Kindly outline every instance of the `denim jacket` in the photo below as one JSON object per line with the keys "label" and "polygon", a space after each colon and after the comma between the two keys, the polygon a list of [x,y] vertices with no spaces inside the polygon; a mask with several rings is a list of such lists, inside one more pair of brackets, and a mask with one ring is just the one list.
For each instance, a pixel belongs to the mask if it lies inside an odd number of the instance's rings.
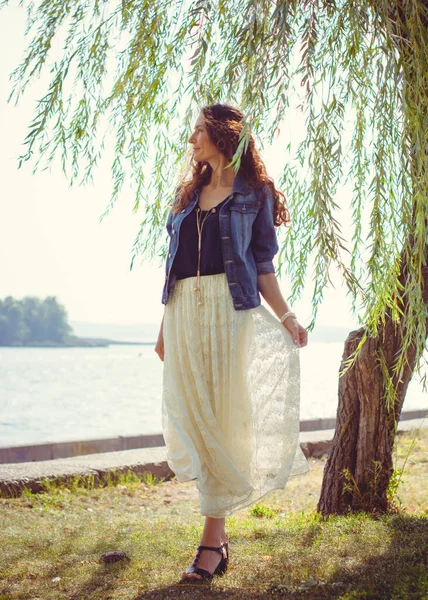
{"label": "denim jacket", "polygon": [[[242,310],[256,307],[262,303],[257,283],[258,274],[275,273],[273,258],[279,250],[273,216],[273,199],[269,188],[265,186],[258,190],[252,189],[244,175],[239,170],[235,177],[231,194],[219,209],[219,224],[224,267],[235,310]],[[189,205],[176,214],[170,210],[165,227],[170,237],[168,254],[166,260],[166,273],[162,296],[162,303],[167,305],[168,297],[175,285],[176,277],[171,270],[179,241],[180,226],[184,218],[192,211],[199,199],[200,188],[197,188]]]}

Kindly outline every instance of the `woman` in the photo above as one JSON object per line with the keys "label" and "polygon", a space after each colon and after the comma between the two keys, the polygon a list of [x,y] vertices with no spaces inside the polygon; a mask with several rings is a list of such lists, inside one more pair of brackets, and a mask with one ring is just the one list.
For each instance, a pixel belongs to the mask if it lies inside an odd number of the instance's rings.
{"label": "woman", "polygon": [[[221,103],[202,107],[189,142],[193,145],[192,178],[182,179],[166,224],[170,240],[162,299],[165,309],[155,350],[164,363],[162,416],[168,463],[179,482],[196,480],[205,524],[195,559],[178,583],[206,583],[227,570],[229,545],[225,529],[225,516],[252,504],[273,489],[283,489],[289,477],[307,472],[309,467],[299,444],[300,367],[299,348],[307,345],[307,332],[299,323],[281,294],[272,260],[278,249],[275,226],[288,223],[288,211],[269,177],[251,138],[237,174],[228,166],[237,148],[244,114],[235,108]],[[261,304],[260,292],[276,315],[277,319]]]}

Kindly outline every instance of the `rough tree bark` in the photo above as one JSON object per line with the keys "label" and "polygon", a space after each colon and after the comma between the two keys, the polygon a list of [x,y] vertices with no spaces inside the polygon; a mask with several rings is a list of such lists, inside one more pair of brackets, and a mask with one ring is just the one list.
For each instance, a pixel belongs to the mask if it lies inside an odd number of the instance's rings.
{"label": "rough tree bark", "polygon": [[[372,512],[384,512],[388,510],[387,492],[393,469],[392,458],[392,449],[399,419],[407,388],[417,360],[415,349],[411,347],[408,353],[408,363],[401,380],[395,382],[398,399],[390,413],[383,397],[384,390],[382,374],[376,359],[377,352],[383,352],[391,374],[395,354],[401,343],[402,335],[392,322],[389,313],[377,338],[370,338],[366,341],[356,362],[339,380],[339,401],[337,413],[336,427],[331,450],[326,463],[318,509],[322,514],[343,514],[350,511],[364,510]],[[346,341],[340,369],[344,368],[344,362],[360,343],[364,328],[351,332]],[[424,301],[428,305],[428,267],[423,267]],[[344,476],[347,468],[352,476],[351,481]],[[407,275],[404,267],[400,280]]]}

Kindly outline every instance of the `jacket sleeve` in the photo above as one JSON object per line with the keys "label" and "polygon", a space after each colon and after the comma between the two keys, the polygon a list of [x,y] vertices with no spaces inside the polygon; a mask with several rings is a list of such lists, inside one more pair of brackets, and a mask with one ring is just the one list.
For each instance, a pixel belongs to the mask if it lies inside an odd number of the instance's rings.
{"label": "jacket sleeve", "polygon": [[178,195],[181,186],[178,186],[176,189],[173,203],[172,204],[167,217],[166,225],[166,229],[168,233],[168,234],[171,238],[172,223],[174,215],[173,211],[173,207]]}
{"label": "jacket sleeve", "polygon": [[262,191],[264,197],[263,204],[258,213],[254,221],[252,229],[252,234],[251,249],[256,263],[257,275],[268,273],[275,273],[275,268],[273,264],[273,258],[279,249],[276,231],[274,224],[273,207],[273,197],[269,186],[263,186]]}
{"label": "jacket sleeve", "polygon": [[173,212],[172,207],[169,211],[167,218],[166,225],[166,229],[167,231],[169,236],[171,237],[171,233],[173,216]]}

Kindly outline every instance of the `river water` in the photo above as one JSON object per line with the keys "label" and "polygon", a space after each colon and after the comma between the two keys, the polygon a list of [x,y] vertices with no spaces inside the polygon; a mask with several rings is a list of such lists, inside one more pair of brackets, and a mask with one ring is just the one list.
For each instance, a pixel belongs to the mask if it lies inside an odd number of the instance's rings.
{"label": "river water", "polygon": [[[0,447],[44,442],[78,440],[161,432],[161,400],[163,363],[154,351],[154,345],[114,345],[104,348],[12,348],[0,347]],[[344,343],[312,342],[300,350],[301,368],[301,420],[335,416],[337,404],[338,374]],[[428,408],[428,395],[417,382],[411,381],[403,410],[422,409]]]}

